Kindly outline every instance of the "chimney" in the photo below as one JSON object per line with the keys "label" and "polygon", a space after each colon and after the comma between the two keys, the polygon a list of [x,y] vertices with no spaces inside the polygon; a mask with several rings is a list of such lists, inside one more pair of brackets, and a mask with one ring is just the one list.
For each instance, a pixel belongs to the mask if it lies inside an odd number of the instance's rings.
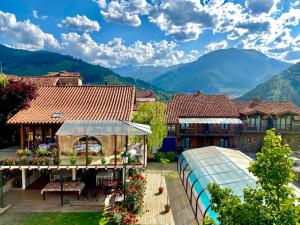
{"label": "chimney", "polygon": [[109,81],[105,80],[105,86],[108,86],[108,82]]}
{"label": "chimney", "polygon": [[198,96],[203,94],[203,91],[202,93],[199,89],[194,95],[194,96]]}

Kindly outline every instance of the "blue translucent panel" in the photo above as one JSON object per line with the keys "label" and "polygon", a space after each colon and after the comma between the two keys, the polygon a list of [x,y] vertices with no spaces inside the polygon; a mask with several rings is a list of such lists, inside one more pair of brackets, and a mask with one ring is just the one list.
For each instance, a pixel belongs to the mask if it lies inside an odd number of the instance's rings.
{"label": "blue translucent panel", "polygon": [[207,212],[207,216],[208,215],[213,219],[216,224],[219,224],[218,217],[217,219],[218,215],[218,214],[210,208],[209,208]]}
{"label": "blue translucent panel", "polygon": [[178,160],[179,164],[184,158],[183,154],[180,154]]}
{"label": "blue translucent panel", "polygon": [[192,185],[197,179],[193,172],[192,172],[189,177],[189,180]]}
{"label": "blue translucent panel", "polygon": [[197,195],[201,193],[203,190],[203,189],[199,183],[197,182],[196,184],[195,182],[194,189],[197,194]]}
{"label": "blue translucent panel", "polygon": [[206,192],[203,192],[200,196],[199,200],[198,198],[198,203],[201,203],[205,211],[209,206],[210,208],[211,203],[209,197]]}

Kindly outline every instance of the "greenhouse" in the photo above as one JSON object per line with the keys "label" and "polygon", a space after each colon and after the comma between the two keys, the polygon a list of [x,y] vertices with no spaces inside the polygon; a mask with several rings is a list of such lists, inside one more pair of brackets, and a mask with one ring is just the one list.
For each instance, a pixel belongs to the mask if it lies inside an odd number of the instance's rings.
{"label": "greenhouse", "polygon": [[248,172],[247,168],[251,159],[247,156],[239,151],[230,149],[212,146],[195,149],[187,150],[180,155],[178,160],[177,169],[189,200],[199,224],[203,224],[203,219],[206,215],[210,217],[218,224],[217,214],[211,208],[210,195],[207,189],[209,183],[215,183],[224,188],[231,188],[236,196],[237,195],[243,198],[243,189],[247,187],[255,188],[256,184],[255,177]]}

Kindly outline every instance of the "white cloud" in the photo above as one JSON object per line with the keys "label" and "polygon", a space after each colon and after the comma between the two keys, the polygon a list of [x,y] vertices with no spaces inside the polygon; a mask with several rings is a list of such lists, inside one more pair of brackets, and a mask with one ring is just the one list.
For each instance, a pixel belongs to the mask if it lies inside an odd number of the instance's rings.
{"label": "white cloud", "polygon": [[67,34],[62,34],[62,41],[63,53],[75,56],[94,64],[99,64],[108,67],[113,67],[131,65],[143,65],[162,66],[166,66],[193,61],[199,56],[199,52],[193,51],[187,54],[182,51],[177,49],[178,47],[174,41],[169,42],[165,40],[158,42],[150,42],[144,43],[137,41],[131,45],[126,46],[123,40],[119,38],[115,38],[111,41],[104,44],[99,44],[94,41],[89,34],[80,35],[76,33],[69,33]]}
{"label": "white cloud", "polygon": [[137,27],[141,25],[141,23],[140,16],[147,15],[152,8],[152,6],[145,0],[127,0],[129,1],[121,0],[114,0],[109,3],[105,9],[101,10],[101,14],[105,20],[105,21],[109,22],[113,22],[121,24],[124,24]]}
{"label": "white cloud", "polygon": [[203,31],[205,29],[212,27],[212,18],[198,0],[166,0],[157,4],[156,4],[149,17],[150,21],[154,23],[163,31],[168,35],[173,36],[175,40],[181,41],[185,41],[196,40]]}
{"label": "white cloud", "polygon": [[33,10],[32,12],[32,16],[37,19],[42,19],[43,20],[47,19],[47,16],[38,15],[38,14],[37,10]]}
{"label": "white cloud", "polygon": [[77,17],[67,17],[58,24],[58,27],[63,28],[85,32],[88,32],[99,31],[101,27],[100,28],[100,24],[97,21],[91,20],[84,15],[83,16],[79,15],[75,16]]}
{"label": "white cloud", "polygon": [[205,47],[207,49],[206,53],[209,52],[221,49],[224,49],[228,47],[228,42],[225,40],[224,40],[220,42],[212,42]]}
{"label": "white cloud", "polygon": [[105,8],[106,6],[106,0],[91,0],[96,3],[97,3],[100,8]]}
{"label": "white cloud", "polygon": [[5,13],[0,10],[0,36],[5,40],[5,44],[12,47],[30,50],[38,50],[42,49],[51,50],[59,49],[60,47],[58,42],[52,34],[46,33],[42,31],[39,27],[33,24],[29,20],[21,21],[17,21],[15,15],[10,13]]}

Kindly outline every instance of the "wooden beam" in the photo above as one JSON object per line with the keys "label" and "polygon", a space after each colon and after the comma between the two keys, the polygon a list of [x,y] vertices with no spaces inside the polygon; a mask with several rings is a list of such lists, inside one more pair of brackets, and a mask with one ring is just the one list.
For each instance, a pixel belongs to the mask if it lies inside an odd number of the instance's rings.
{"label": "wooden beam", "polygon": [[88,137],[86,134],[86,143],[85,141],[86,147],[86,165],[88,165]]}
{"label": "wooden beam", "polygon": [[[115,153],[114,151],[115,157],[115,169],[117,165],[117,135],[113,135],[115,136]],[[116,174],[116,168],[115,170],[115,176]]]}
{"label": "wooden beam", "polygon": [[24,126],[22,125],[20,125],[20,145],[21,149],[25,149],[25,139],[24,130]]}

